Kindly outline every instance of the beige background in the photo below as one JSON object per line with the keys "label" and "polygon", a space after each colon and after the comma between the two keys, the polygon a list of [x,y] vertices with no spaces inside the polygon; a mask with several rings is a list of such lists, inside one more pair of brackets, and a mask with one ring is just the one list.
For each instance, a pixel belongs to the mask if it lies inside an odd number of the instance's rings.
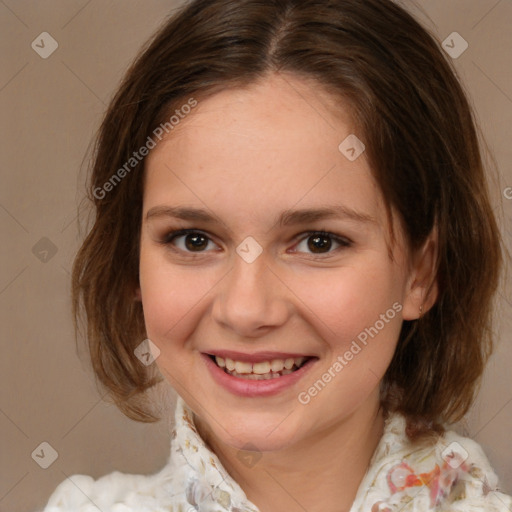
{"label": "beige background", "polygon": [[[102,402],[85,361],[81,362],[75,346],[69,311],[69,274],[73,255],[79,245],[75,211],[84,177],[80,169],[86,150],[103,112],[122,75],[137,50],[179,2],[167,0],[118,0],[48,1],[0,0],[0,34],[2,46],[0,68],[1,153],[0,222],[2,241],[0,248],[0,337],[2,343],[0,405],[0,512],[27,512],[42,508],[53,489],[68,475],[82,473],[97,477],[115,470],[131,473],[154,473],[167,461],[169,447],[165,422],[146,426],[127,419],[113,406]],[[456,30],[470,46],[455,62],[499,165],[502,183],[494,186],[496,210],[504,209],[504,235],[509,242],[512,200],[505,198],[504,190],[512,184],[512,147],[510,143],[512,120],[512,2],[508,0],[422,0],[423,13],[419,15],[442,41]],[[511,312],[509,303],[503,298],[499,326],[500,345],[485,375],[484,385],[467,423],[467,432],[480,443],[500,476],[503,490],[512,493],[512,392],[511,379],[512,347],[510,341]],[[47,60],[40,57],[30,45],[43,32],[48,32],[58,43],[58,48]],[[42,469],[30,455],[43,442],[48,442],[59,454],[49,469]]]}

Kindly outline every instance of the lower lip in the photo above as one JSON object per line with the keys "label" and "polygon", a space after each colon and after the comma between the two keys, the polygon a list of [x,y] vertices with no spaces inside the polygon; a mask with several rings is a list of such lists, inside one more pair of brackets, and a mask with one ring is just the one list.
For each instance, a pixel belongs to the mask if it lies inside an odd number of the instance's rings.
{"label": "lower lip", "polygon": [[202,359],[216,382],[233,394],[246,397],[262,397],[275,395],[292,386],[298,382],[310,369],[318,359],[314,358],[309,360],[300,368],[292,373],[275,378],[264,380],[251,380],[232,376],[216,365],[209,356],[205,354],[201,354]]}

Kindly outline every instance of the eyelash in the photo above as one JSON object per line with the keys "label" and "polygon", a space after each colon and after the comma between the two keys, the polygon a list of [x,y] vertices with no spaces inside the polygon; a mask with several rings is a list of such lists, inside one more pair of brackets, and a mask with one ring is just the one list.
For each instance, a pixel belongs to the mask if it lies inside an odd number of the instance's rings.
{"label": "eyelash", "polygon": [[[297,244],[314,236],[319,236],[332,239],[335,242],[342,246],[326,253],[307,253],[316,258],[328,257],[331,254],[345,248],[352,247],[352,242],[348,239],[323,230],[311,231],[303,233]],[[171,247],[172,250],[176,252],[184,252],[191,255],[200,255],[209,251],[185,251],[175,248],[172,243],[176,238],[190,234],[198,234],[206,237],[210,241],[214,242],[207,234],[199,230],[191,228],[192,229],[183,229],[171,232],[162,240],[159,242],[163,245]]]}

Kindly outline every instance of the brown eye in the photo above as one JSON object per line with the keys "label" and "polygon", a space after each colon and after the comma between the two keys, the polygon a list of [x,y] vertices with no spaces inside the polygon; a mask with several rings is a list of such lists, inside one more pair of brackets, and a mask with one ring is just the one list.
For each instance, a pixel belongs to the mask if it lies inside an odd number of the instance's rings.
{"label": "brown eye", "polygon": [[204,252],[208,245],[211,241],[209,237],[202,233],[195,231],[183,230],[171,233],[161,242],[165,245],[171,245],[176,247],[183,252]]}
{"label": "brown eye", "polygon": [[[352,242],[346,238],[326,232],[314,232],[310,233],[307,233],[307,236],[301,240],[293,252],[303,252],[311,254],[326,255],[330,255],[330,254],[351,246]],[[301,245],[306,246],[301,248]],[[334,243],[334,249],[333,246],[333,241]]]}
{"label": "brown eye", "polygon": [[185,236],[185,245],[189,250],[193,251],[197,250],[201,250],[207,247],[208,241],[206,237],[201,234],[189,234]]}
{"label": "brown eye", "polygon": [[332,245],[332,243],[329,237],[322,235],[315,235],[308,238],[308,248],[314,253],[318,252],[329,251]]}

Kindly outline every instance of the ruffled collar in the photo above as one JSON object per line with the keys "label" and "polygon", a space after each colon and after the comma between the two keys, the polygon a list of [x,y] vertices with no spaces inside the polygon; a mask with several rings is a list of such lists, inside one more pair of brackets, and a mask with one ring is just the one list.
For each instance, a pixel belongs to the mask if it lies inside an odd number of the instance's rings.
{"label": "ruffled collar", "polygon": [[[401,414],[395,413],[387,415],[383,433],[360,485],[350,512],[390,512],[410,510],[419,511],[444,510],[445,505],[455,503],[463,508],[455,508],[451,506],[449,510],[482,510],[471,505],[481,503],[490,510],[502,510],[497,506],[512,502],[508,496],[496,492],[497,478],[478,444],[449,430],[432,445],[417,445],[410,442],[405,434],[406,420]],[[192,411],[182,398],[178,397],[175,413],[175,421],[172,435],[170,460],[165,472],[168,477],[166,489],[172,493],[172,505],[180,505],[182,510],[195,510],[201,512],[259,512],[258,507],[249,500],[240,486],[225,469],[218,458],[207,446],[195,427]],[[490,508],[497,496],[496,508]]]}
{"label": "ruffled collar", "polygon": [[171,453],[170,457],[171,469],[170,473],[174,479],[173,492],[177,491],[176,482],[181,489],[179,493],[183,499],[183,510],[189,510],[191,506],[201,512],[211,511],[226,512],[259,512],[258,508],[248,500],[243,490],[225,469],[219,459],[207,446],[198,432],[194,423],[192,411],[179,395],[175,412],[175,425],[172,432]]}

